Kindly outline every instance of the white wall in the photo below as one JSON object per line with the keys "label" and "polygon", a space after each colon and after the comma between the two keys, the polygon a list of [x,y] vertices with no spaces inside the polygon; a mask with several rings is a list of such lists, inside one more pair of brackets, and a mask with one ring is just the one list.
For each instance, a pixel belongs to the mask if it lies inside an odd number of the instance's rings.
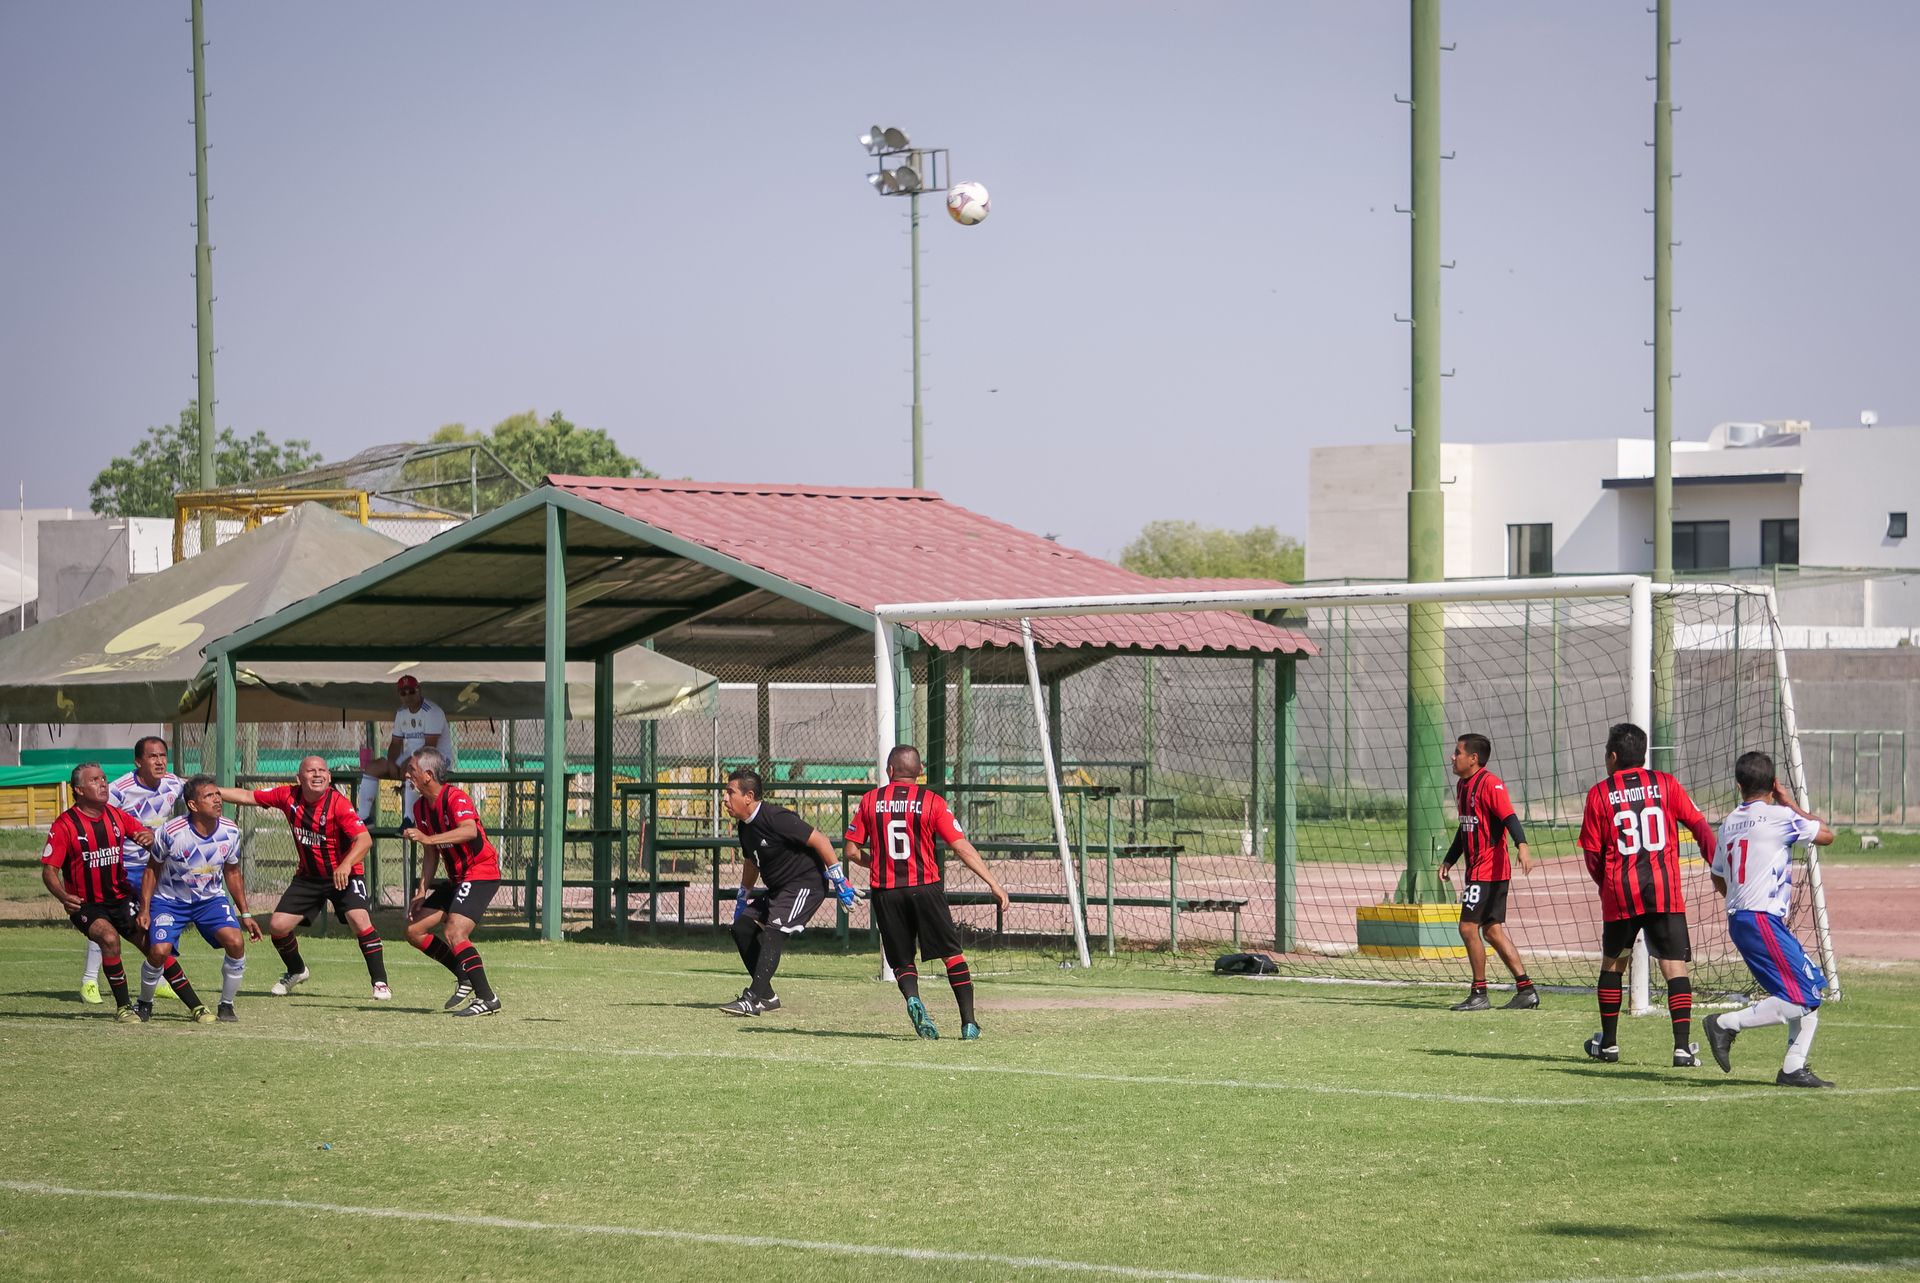
{"label": "white wall", "polygon": [[1907,511],[1910,524],[1920,519],[1920,427],[1822,430],[1807,433],[1799,452],[1806,458],[1806,479],[1802,489],[1801,558],[1807,565],[1920,568],[1920,536],[1895,541],[1886,538],[1888,512]]}

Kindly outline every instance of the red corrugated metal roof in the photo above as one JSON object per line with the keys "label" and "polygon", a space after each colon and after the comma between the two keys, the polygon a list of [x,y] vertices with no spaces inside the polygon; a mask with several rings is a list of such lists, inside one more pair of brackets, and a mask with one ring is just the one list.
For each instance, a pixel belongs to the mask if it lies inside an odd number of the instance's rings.
{"label": "red corrugated metal roof", "polygon": [[[1072,596],[1182,590],[1198,582],[1151,579],[947,502],[938,493],[925,490],[746,484],[551,476],[548,483],[694,543],[698,543],[864,610],[896,602]],[[1187,614],[1079,617],[1035,621],[1036,638],[1050,645],[1260,653],[1319,653],[1307,638],[1232,611]],[[987,622],[920,624],[916,631],[941,648],[1018,644],[1017,623]],[[1263,581],[1225,580],[1222,587],[1246,587]]]}

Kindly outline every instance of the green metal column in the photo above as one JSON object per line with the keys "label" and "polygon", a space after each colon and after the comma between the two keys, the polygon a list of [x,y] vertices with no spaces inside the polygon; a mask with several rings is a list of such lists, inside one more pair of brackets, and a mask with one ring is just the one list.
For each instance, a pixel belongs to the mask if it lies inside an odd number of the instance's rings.
{"label": "green metal column", "polygon": [[546,586],[545,659],[546,665],[542,864],[540,937],[554,942],[562,938],[562,891],[566,804],[566,729],[568,706],[566,675],[567,622],[566,617],[566,511],[550,503],[546,509]]}
{"label": "green metal column", "polygon": [[771,703],[770,682],[763,680],[756,684],[756,771],[761,775],[763,782],[771,783],[774,773],[771,740]]}
{"label": "green metal column", "polygon": [[1296,944],[1297,791],[1296,731],[1297,723],[1297,659],[1293,656],[1277,657],[1274,686],[1274,776],[1273,833],[1275,876],[1275,951],[1291,951]]}
{"label": "green metal column", "polygon": [[1063,736],[1063,703],[1061,682],[1056,679],[1045,682],[1047,705],[1049,739],[1052,746],[1056,775],[1064,781],[1066,753]]}
{"label": "green metal column", "polygon": [[[921,332],[920,235],[919,192],[910,194],[911,252],[911,298],[912,369],[913,391],[911,418],[912,438],[912,484],[915,489],[924,488]],[[917,154],[914,158],[916,172],[925,173]]]}
{"label": "green metal column", "polygon": [[[1671,0],[1658,0],[1654,134],[1655,191],[1654,196],[1654,483],[1653,506],[1654,575],[1656,583],[1670,583],[1672,576],[1672,189],[1672,106],[1670,88],[1670,34]],[[1653,750],[1651,766],[1671,772],[1675,760],[1673,599],[1656,595],[1654,625],[1654,726],[1650,730]]]}
{"label": "green metal column", "polygon": [[925,766],[928,787],[938,790],[946,787],[948,756],[947,680],[947,656],[938,650],[929,655],[926,692],[927,710],[927,725]]}
{"label": "green metal column", "polygon": [[[194,107],[196,218],[195,282],[196,286],[197,404],[199,436],[199,483],[202,490],[217,487],[212,307],[206,126],[205,53],[202,0],[191,0],[191,16]],[[211,550],[216,540],[214,517],[210,513],[201,518],[201,551]],[[232,771],[232,761],[223,758],[223,770]]]}
{"label": "green metal column", "polygon": [[[907,648],[903,645],[895,645],[895,744],[911,743],[914,695],[914,684]],[[877,782],[884,784],[886,780],[882,779]]]}
{"label": "green metal column", "polygon": [[972,763],[974,752],[974,706],[970,652],[961,649],[958,653],[959,663],[956,698],[958,723],[954,755],[955,766],[954,783],[965,785],[972,782]]}
{"label": "green metal column", "polygon": [[[237,719],[237,661],[231,651],[220,654],[216,659],[215,751],[213,770],[222,787],[234,787],[237,769],[236,723]],[[203,760],[206,755],[203,747]]]}
{"label": "green metal column", "polygon": [[[613,825],[613,725],[614,696],[613,655],[596,656],[594,664],[593,750],[594,754],[593,827],[600,831],[593,839],[595,889],[593,893],[594,921],[597,928],[611,928],[614,918],[614,900],[612,887],[600,884],[612,880],[612,840],[607,832]],[[626,907],[624,894],[619,907],[620,916],[625,917]]]}
{"label": "green metal column", "polygon": [[1258,863],[1265,858],[1265,829],[1262,813],[1266,798],[1264,787],[1264,695],[1266,662],[1262,657],[1252,660],[1251,679],[1251,707],[1249,825],[1251,858]]}
{"label": "green metal column", "polygon": [[[1151,795],[1156,751],[1155,700],[1155,658],[1150,655],[1143,659],[1143,770],[1142,793],[1143,797]],[[1146,803],[1141,802],[1140,817],[1143,823],[1147,820]]]}
{"label": "green metal column", "polygon": [[[1408,501],[1407,579],[1412,582],[1438,582],[1444,578],[1444,502],[1440,474],[1441,427],[1440,358],[1440,0],[1411,0],[1412,351],[1411,356],[1412,475]],[[1394,898],[1400,903],[1427,903],[1444,899],[1437,870],[1445,825],[1446,773],[1444,746],[1445,668],[1444,607],[1436,603],[1408,606],[1407,685],[1407,864]]]}

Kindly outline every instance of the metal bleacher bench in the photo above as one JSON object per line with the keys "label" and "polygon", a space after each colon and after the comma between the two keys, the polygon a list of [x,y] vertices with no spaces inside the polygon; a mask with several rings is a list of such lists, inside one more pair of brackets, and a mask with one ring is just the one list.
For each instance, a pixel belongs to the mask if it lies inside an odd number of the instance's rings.
{"label": "metal bleacher bench", "polygon": [[[1231,912],[1233,916],[1233,939],[1235,947],[1239,947],[1240,929],[1240,912],[1248,903],[1247,899],[1170,896],[1154,897],[1116,896],[1110,902],[1116,907],[1134,907],[1155,908],[1175,913],[1214,912]],[[946,897],[950,906],[994,905],[996,913],[995,933],[1000,934],[1004,929],[1004,915],[991,891],[949,890]],[[1068,904],[1068,896],[1056,893],[1008,892],[1009,901],[1018,904]],[[1108,902],[1104,896],[1088,895],[1084,907],[1103,907]],[[1177,925],[1172,942],[1177,950]]]}

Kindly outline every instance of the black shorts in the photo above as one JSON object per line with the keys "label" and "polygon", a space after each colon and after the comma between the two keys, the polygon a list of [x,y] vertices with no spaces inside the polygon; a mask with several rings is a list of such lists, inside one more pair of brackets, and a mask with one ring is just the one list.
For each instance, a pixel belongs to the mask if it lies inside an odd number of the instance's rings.
{"label": "black shorts", "polygon": [[76,930],[90,937],[90,927],[97,920],[107,920],[121,937],[133,943],[143,951],[146,947],[146,934],[136,923],[136,911],[131,900],[120,899],[102,902],[86,903],[68,915]]}
{"label": "black shorts", "polygon": [[464,880],[458,883],[443,879],[435,882],[433,890],[422,903],[422,912],[443,911],[465,917],[477,923],[481,920],[500,884],[498,879],[486,880]]}
{"label": "black shorts", "polygon": [[299,916],[303,926],[310,926],[317,911],[325,904],[331,904],[338,919],[344,922],[348,913],[354,909],[370,911],[364,876],[350,874],[346,888],[336,889],[331,879],[319,880],[300,875],[294,877],[276,905],[274,912]]}
{"label": "black shorts", "polygon": [[962,952],[942,883],[870,891],[870,902],[888,966],[897,971],[913,969],[917,942],[920,959],[928,960],[952,958]]}
{"label": "black shorts", "polygon": [[824,879],[804,881],[770,889],[766,895],[751,898],[742,917],[752,919],[765,927],[777,929],[788,935],[796,934],[804,930],[806,924],[829,898]]}
{"label": "black shorts", "polygon": [[1649,955],[1655,959],[1685,962],[1691,961],[1691,950],[1685,913],[1656,913],[1604,922],[1602,951],[1605,958],[1616,958],[1631,951],[1636,937],[1644,930]]}
{"label": "black shorts", "polygon": [[1460,921],[1485,925],[1504,923],[1510,881],[1506,880],[1468,882],[1464,884],[1460,896]]}

